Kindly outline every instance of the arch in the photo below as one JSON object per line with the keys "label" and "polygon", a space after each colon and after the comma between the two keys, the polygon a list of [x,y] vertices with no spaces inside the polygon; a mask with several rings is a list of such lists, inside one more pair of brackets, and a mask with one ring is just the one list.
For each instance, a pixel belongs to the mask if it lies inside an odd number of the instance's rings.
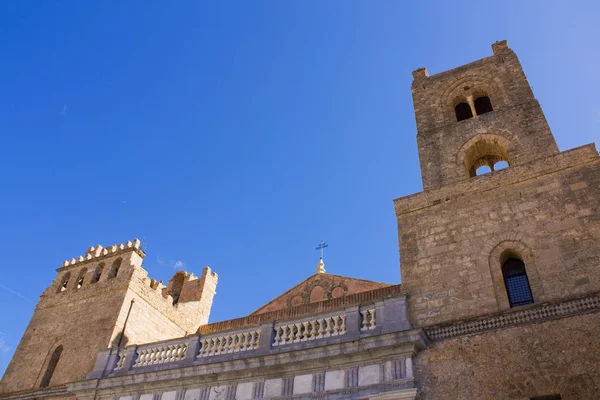
{"label": "arch", "polygon": [[95,283],[99,281],[102,275],[105,265],[104,263],[100,263],[95,269],[90,282],[91,284]]}
{"label": "arch", "polygon": [[52,353],[52,354],[48,363],[46,369],[39,386],[41,388],[49,386],[51,380],[62,353],[63,349],[63,345],[58,345]]}
{"label": "arch", "polygon": [[457,121],[460,121],[468,119],[473,117],[473,114],[470,105],[466,102],[465,101],[458,103],[454,108]]}
{"label": "arch", "polygon": [[502,135],[485,133],[487,134],[477,134],[468,140],[462,145],[457,154],[457,165],[463,164],[467,177],[472,177],[477,176],[477,169],[482,166],[488,166],[492,172],[496,164],[503,161],[510,165],[510,159],[509,154],[514,147],[509,139]]}
{"label": "arch", "polygon": [[58,292],[62,292],[66,290],[67,290],[71,274],[70,272],[67,272],[62,276],[61,281],[58,290]]}
{"label": "arch", "polygon": [[87,268],[83,268],[78,275],[76,282],[76,288],[78,289],[82,287],[84,283],[85,277],[85,276],[87,273]]}
{"label": "arch", "polygon": [[109,279],[111,279],[117,277],[122,261],[122,260],[120,257],[113,262],[108,278]]}
{"label": "arch", "polygon": [[309,302],[311,303],[326,300],[325,293],[324,289],[320,286],[314,286],[310,293],[310,298]]}
{"label": "arch", "polygon": [[527,276],[532,298],[534,303],[538,303],[543,302],[544,295],[540,277],[536,264],[536,257],[528,245],[524,243],[521,237],[518,233],[505,232],[494,239],[490,239],[484,247],[484,249],[494,246],[487,254],[492,282],[497,303],[500,310],[505,310],[511,308],[503,271],[504,264],[510,259],[517,259],[522,261],[525,272]]}
{"label": "arch", "polygon": [[336,298],[341,297],[345,295],[345,291],[343,287],[339,286],[337,287],[335,287],[332,291],[331,297],[334,298]]}
{"label": "arch", "polygon": [[486,95],[482,95],[474,99],[474,104],[476,115],[480,115],[493,111],[492,103],[491,102],[490,98]]}
{"label": "arch", "polygon": [[[502,264],[502,272],[509,302],[510,308],[533,303],[533,298],[524,262],[521,259],[511,255],[504,255],[500,258],[507,258]],[[508,250],[504,253],[509,253],[512,251]]]}
{"label": "arch", "polygon": [[169,283],[170,288],[169,293],[172,296],[173,300],[172,304],[174,305],[178,304],[187,273],[184,271],[177,271]]}

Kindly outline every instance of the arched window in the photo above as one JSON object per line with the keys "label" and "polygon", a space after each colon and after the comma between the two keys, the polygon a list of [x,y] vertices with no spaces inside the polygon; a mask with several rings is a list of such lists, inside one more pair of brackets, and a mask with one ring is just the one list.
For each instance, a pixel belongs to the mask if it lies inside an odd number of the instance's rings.
{"label": "arched window", "polygon": [[485,96],[481,96],[477,98],[476,98],[474,102],[475,110],[477,115],[479,115],[493,111],[492,105],[490,100],[489,97]]}
{"label": "arched window", "polygon": [[111,279],[116,277],[119,271],[122,261],[122,260],[123,259],[119,258],[113,262],[110,273],[108,277],[108,279]]}
{"label": "arched window", "polygon": [[457,121],[461,121],[467,119],[472,118],[473,116],[471,108],[469,104],[465,102],[461,102],[455,106],[455,110]]}
{"label": "arched window", "polygon": [[497,166],[501,169],[508,167],[508,150],[500,143],[493,140],[480,140],[470,146],[466,152],[464,160],[466,169],[469,177],[474,177],[486,173],[495,171]]}
{"label": "arched window", "polygon": [[40,384],[40,387],[46,387],[49,385],[58,363],[64,346],[60,345],[53,352],[46,369]]}
{"label": "arched window", "polygon": [[515,307],[533,303],[533,298],[525,266],[522,260],[515,258],[510,258],[502,264],[502,272],[510,306],[511,307]]}
{"label": "arched window", "polygon": [[58,290],[60,292],[67,290],[68,285],[70,278],[70,272],[68,272],[64,274],[62,278],[61,283]]}
{"label": "arched window", "polygon": [[77,279],[77,283],[76,288],[78,289],[82,287],[84,282],[85,276],[87,272],[87,269],[85,268],[80,271],[80,272]]}
{"label": "arched window", "polygon": [[95,283],[99,281],[103,271],[104,267],[104,263],[101,263],[101,264],[97,266],[95,270],[91,280],[90,283]]}

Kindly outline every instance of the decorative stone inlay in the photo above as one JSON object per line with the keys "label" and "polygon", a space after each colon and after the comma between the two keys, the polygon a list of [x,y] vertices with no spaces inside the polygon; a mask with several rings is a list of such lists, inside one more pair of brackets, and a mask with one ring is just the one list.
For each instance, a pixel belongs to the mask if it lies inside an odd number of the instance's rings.
{"label": "decorative stone inlay", "polygon": [[370,330],[376,328],[376,310],[375,308],[372,308],[363,310],[360,311],[362,323],[361,324],[361,331],[365,331]]}
{"label": "decorative stone inlay", "polygon": [[525,309],[491,317],[483,318],[427,329],[426,332],[431,339],[436,341],[463,335],[471,334],[499,328],[507,326],[539,321],[554,318],[567,316],[600,309],[600,296],[593,296],[554,304],[543,305],[538,307]]}
{"label": "decorative stone inlay", "polygon": [[275,334],[273,346],[278,346],[330,337],[342,335],[346,333],[346,328],[345,324],[346,314],[341,314],[323,318],[314,319],[293,323],[281,325],[274,328]]}
{"label": "decorative stone inlay", "polygon": [[[187,352],[187,343],[176,343],[174,344],[166,344],[151,348],[142,349],[138,349],[138,356],[133,366],[134,368],[178,361],[183,359]],[[124,358],[120,358],[119,362]]]}
{"label": "decorative stone inlay", "polygon": [[260,337],[260,331],[256,330],[241,332],[234,332],[227,335],[215,336],[202,339],[198,355],[198,357],[205,357],[223,354],[242,352],[257,349],[259,345]]}

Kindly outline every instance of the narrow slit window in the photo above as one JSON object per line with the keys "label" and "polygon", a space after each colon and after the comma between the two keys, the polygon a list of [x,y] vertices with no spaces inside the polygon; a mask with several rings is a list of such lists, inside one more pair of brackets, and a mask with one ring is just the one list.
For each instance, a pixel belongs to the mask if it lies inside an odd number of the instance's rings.
{"label": "narrow slit window", "polygon": [[461,121],[467,119],[472,118],[473,116],[471,108],[469,104],[465,102],[461,102],[455,106],[455,110],[457,121]]}
{"label": "narrow slit window", "polygon": [[491,100],[486,96],[481,96],[476,99],[475,98],[474,104],[477,116],[478,115],[479,115],[493,111]]}
{"label": "narrow slit window", "polygon": [[110,279],[117,277],[122,261],[120,258],[113,262],[110,273],[108,277]]}
{"label": "narrow slit window", "polygon": [[77,279],[77,289],[79,289],[83,286],[84,282],[84,279],[87,272],[87,269],[84,268],[80,273]]}
{"label": "narrow slit window", "polygon": [[533,303],[533,297],[525,267],[523,261],[515,258],[510,258],[503,264],[502,271],[509,301],[510,307],[516,307]]}
{"label": "narrow slit window", "polygon": [[63,350],[63,346],[59,345],[53,352],[43,377],[40,383],[40,387],[45,387],[49,386],[51,380],[56,368]]}
{"label": "narrow slit window", "polygon": [[95,270],[91,280],[90,283],[95,283],[99,281],[101,277],[103,270],[104,265],[102,264],[95,269]]}
{"label": "narrow slit window", "polygon": [[63,291],[67,290],[69,281],[70,279],[70,274],[68,271],[63,277],[61,281],[61,283],[59,287],[59,292],[63,292]]}

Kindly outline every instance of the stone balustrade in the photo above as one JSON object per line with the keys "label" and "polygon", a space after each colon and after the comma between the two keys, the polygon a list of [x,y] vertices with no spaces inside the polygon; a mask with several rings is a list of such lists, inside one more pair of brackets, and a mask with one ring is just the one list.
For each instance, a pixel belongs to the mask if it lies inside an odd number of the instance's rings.
{"label": "stone balustrade", "polygon": [[376,308],[370,308],[364,309],[360,311],[361,315],[361,331],[366,331],[370,330],[375,329],[377,325],[376,322]]}
{"label": "stone balustrade", "polygon": [[275,334],[272,346],[280,346],[292,343],[296,343],[336,336],[346,334],[346,314],[340,314],[322,318],[312,319],[286,324],[276,325],[274,329]]}
{"label": "stone balustrade", "polygon": [[166,343],[155,347],[148,347],[144,348],[142,347],[137,350],[137,357],[133,366],[134,368],[152,365],[174,362],[182,360],[186,355],[188,347],[186,343],[176,343],[170,344]]}
{"label": "stone balustrade", "polygon": [[93,371],[87,378],[97,378],[111,376],[119,376],[143,372],[266,356],[286,352],[350,342],[373,336],[404,331],[412,328],[407,318],[406,298],[402,293],[375,302],[357,306],[355,305],[333,311],[318,313],[290,320],[266,322],[255,326],[188,336],[171,340],[140,345],[134,345],[119,349],[115,348],[100,352]]}
{"label": "stone balustrade", "polygon": [[256,330],[250,330],[252,331],[240,332],[234,332],[229,334],[207,337],[200,340],[201,344],[197,357],[206,357],[223,354],[237,353],[257,349],[259,345],[260,337],[260,331]]}

